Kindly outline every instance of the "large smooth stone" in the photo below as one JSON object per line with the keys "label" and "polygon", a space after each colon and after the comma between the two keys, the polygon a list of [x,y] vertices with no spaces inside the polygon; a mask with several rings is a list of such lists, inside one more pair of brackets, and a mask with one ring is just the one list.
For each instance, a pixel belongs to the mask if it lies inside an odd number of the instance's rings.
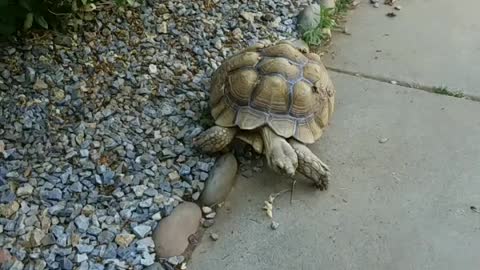
{"label": "large smooth stone", "polygon": [[319,4],[315,3],[313,3],[313,4],[306,6],[299,14],[297,18],[297,24],[298,30],[302,33],[314,28],[320,23],[321,15],[321,9]]}
{"label": "large smooth stone", "polygon": [[170,215],[160,221],[153,233],[152,237],[154,241],[156,254],[159,258],[164,258],[181,255],[185,251],[189,244],[188,237],[195,233],[199,227],[202,214],[200,207],[194,203],[188,202],[184,202],[177,206]]}
{"label": "large smooth stone", "polygon": [[238,168],[237,160],[232,153],[228,153],[218,158],[214,166],[211,171],[208,179],[207,179],[205,187],[200,198],[200,204],[208,206],[213,206],[218,204],[224,201],[230,192],[234,184],[236,179],[236,175]]}

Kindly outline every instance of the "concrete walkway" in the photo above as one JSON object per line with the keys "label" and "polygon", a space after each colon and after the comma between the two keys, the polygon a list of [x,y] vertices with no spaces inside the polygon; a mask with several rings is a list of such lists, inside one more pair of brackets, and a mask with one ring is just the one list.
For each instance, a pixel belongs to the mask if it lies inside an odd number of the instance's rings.
{"label": "concrete walkway", "polygon": [[[269,194],[290,188],[290,181],[267,170],[253,178],[246,179],[240,176],[225,206],[218,213],[215,225],[209,229],[200,246],[195,250],[189,269],[197,270],[344,269],[373,270],[446,269],[478,270],[480,266],[480,214],[471,206],[480,207],[480,103],[399,86],[364,78],[332,72],[332,77],[337,89],[337,107],[332,124],[321,141],[310,147],[330,166],[333,173],[330,188],[326,193],[315,190],[302,178],[297,184],[292,205],[288,192],[275,200],[273,217],[280,225],[276,231],[270,230],[270,222],[261,207]],[[456,18],[462,7],[467,15],[480,6],[473,0],[461,5],[447,4],[448,0],[416,1],[401,0],[402,9],[394,19],[386,18],[387,8],[373,9],[366,1],[352,14],[349,25],[352,36],[336,36],[333,51],[338,52],[335,59],[325,57],[327,64],[339,69],[407,81],[418,81],[435,86],[444,81],[447,86],[460,87],[472,95],[480,92],[472,87],[479,79],[473,63],[480,61],[480,54],[468,38],[477,38],[452,31],[463,31],[457,24],[479,24],[474,17]],[[384,34],[397,33],[395,26],[426,34],[415,36],[415,42],[405,40],[405,35],[413,35],[407,31],[400,36],[390,35],[395,41],[386,42]],[[453,53],[469,51],[471,56],[462,60]],[[216,232],[220,238],[215,243],[207,237],[210,232]],[[371,60],[377,50],[381,50],[386,57]],[[442,33],[442,27],[450,27],[451,34]],[[423,12],[436,14],[430,17]]]}

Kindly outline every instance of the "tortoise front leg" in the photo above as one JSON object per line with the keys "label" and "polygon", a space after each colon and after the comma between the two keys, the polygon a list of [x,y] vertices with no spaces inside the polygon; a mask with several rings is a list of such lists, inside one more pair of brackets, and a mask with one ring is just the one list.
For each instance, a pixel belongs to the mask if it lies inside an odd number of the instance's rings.
{"label": "tortoise front leg", "polygon": [[222,150],[230,144],[234,138],[237,132],[238,131],[236,127],[228,127],[214,126],[199,134],[193,141],[193,145],[198,148],[202,151],[206,153],[211,153],[218,152]]}
{"label": "tortoise front leg", "polygon": [[298,159],[298,166],[297,171],[304,175],[315,183],[315,186],[321,190],[325,190],[328,188],[329,176],[329,169],[327,165],[323,162],[305,145],[293,139],[290,139],[289,142],[292,147],[297,155]]}
{"label": "tortoise front leg", "polygon": [[290,144],[286,140],[286,139],[274,133],[275,132],[266,126],[261,129],[261,133],[264,143],[264,153],[266,157],[267,161],[269,165],[275,172],[288,175],[289,176],[294,176],[298,163],[297,156],[294,150]]}

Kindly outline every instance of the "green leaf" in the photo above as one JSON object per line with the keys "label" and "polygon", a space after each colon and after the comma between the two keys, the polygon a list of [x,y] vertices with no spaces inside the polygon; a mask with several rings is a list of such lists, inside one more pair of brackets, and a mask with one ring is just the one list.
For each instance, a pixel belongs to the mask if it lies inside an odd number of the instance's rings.
{"label": "green leaf", "polygon": [[0,7],[3,7],[8,5],[8,0],[0,0]]}
{"label": "green leaf", "polygon": [[31,28],[33,23],[33,19],[34,17],[33,13],[28,13],[26,16],[24,23],[24,29],[27,30]]}
{"label": "green leaf", "polygon": [[88,0],[81,0],[82,4],[82,5],[86,5],[88,2]]}
{"label": "green leaf", "polygon": [[36,23],[37,23],[41,26],[46,29],[48,29],[48,24],[44,17],[40,15],[35,15],[35,19]]}
{"label": "green leaf", "polygon": [[135,0],[127,0],[128,4],[131,6],[133,6],[135,2]]}

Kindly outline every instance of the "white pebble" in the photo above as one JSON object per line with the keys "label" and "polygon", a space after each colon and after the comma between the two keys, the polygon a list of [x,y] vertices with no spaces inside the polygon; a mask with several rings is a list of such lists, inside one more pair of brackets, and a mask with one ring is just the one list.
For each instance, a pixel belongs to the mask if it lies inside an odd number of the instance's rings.
{"label": "white pebble", "polygon": [[219,238],[218,234],[214,233],[212,233],[211,232],[210,237],[213,241],[217,241]]}
{"label": "white pebble", "polygon": [[149,73],[153,75],[157,74],[158,73],[158,69],[156,65],[152,64],[150,64],[149,67]]}
{"label": "white pebble", "polygon": [[208,214],[212,212],[213,211],[210,207],[206,206],[204,206],[203,208],[202,206],[202,211],[204,214]]}
{"label": "white pebble", "polygon": [[216,212],[212,212],[210,213],[205,216],[207,219],[211,219],[215,218],[216,214]]}

